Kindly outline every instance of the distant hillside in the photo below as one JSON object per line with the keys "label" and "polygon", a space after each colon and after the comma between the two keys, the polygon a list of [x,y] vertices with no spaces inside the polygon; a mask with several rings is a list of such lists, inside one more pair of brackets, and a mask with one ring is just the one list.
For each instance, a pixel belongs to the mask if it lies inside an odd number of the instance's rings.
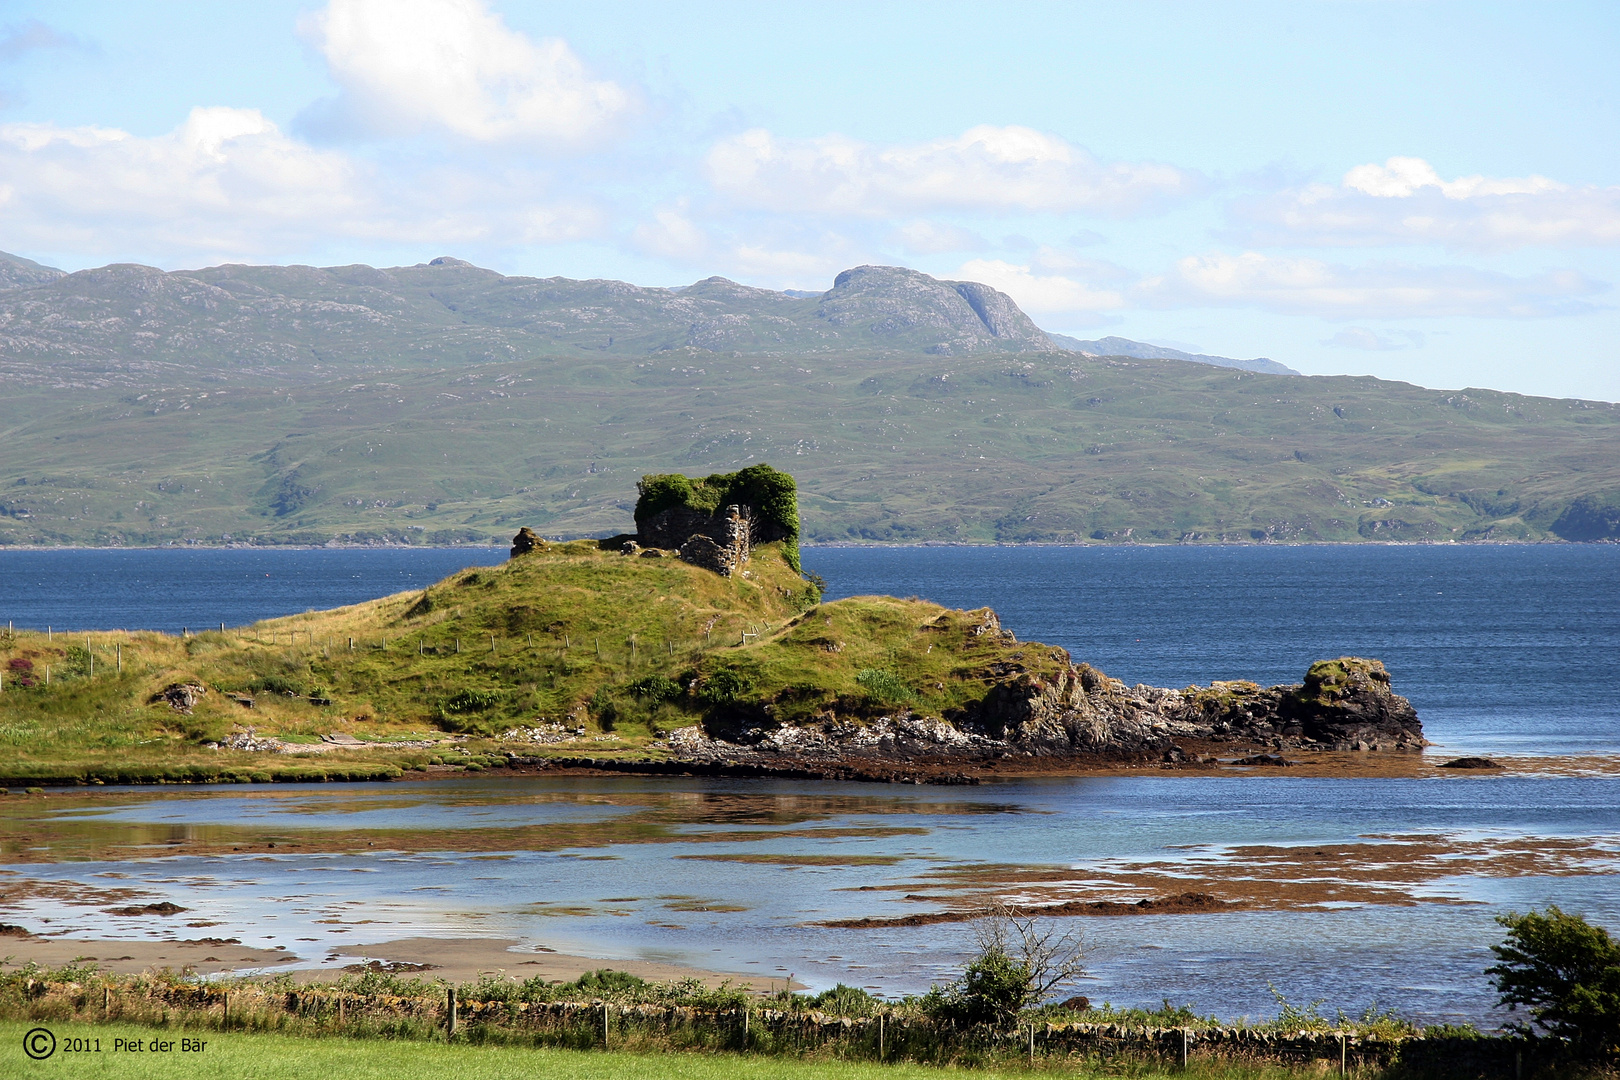
{"label": "distant hillside", "polygon": [[735,352],[813,355],[862,349],[942,356],[1052,349],[1052,343],[1006,295],[979,283],[942,281],[908,269],[864,266],[843,272],[828,292],[808,297],[743,286],[717,276],[677,289],[639,287],[618,281],[507,277],[450,257],[426,264],[385,269],[367,267],[235,266],[172,272],[136,265],[116,265],[65,275],[18,260],[0,266],[19,283],[0,292],[0,368],[24,377],[47,367],[53,379],[78,374],[118,379],[202,371],[260,380],[299,382],[372,369],[425,368],[553,355],[642,358],[657,354]]}
{"label": "distant hillside", "polygon": [[1061,349],[1078,352],[1093,356],[1118,356],[1142,359],[1170,359],[1209,364],[1216,366],[1276,374],[1299,375],[1297,371],[1269,358],[1240,359],[1193,353],[1112,336],[1094,340],[1082,340],[1059,334],[1049,334],[1050,339]]}
{"label": "distant hillside", "polygon": [[1589,539],[1620,538],[1620,407],[1475,390],[1439,391],[1374,379],[1265,374],[1173,359],[1094,358],[1059,350],[1000,292],[887,267],[846,270],[827,292],[802,298],[710,279],[682,289],[648,289],[617,282],[504,277],[454,260],[403,268],[221,267],[179,274],[119,265],[0,290],[0,544],[147,544],[177,541],[440,543],[504,540],[525,524],[549,535],[598,535],[621,529],[633,510],[633,480],[648,472],[702,475],[768,462],[798,477],[804,540],[1118,542]]}
{"label": "distant hillside", "polygon": [[65,276],[65,272],[55,268],[44,266],[31,260],[0,251],[0,290],[5,290],[47,284]]}

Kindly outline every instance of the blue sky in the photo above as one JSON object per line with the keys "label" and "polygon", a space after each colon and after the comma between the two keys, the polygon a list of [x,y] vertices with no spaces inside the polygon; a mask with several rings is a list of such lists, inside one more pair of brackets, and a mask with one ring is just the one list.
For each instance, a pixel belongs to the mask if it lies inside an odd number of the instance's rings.
{"label": "blue sky", "polygon": [[940,276],[984,280],[1011,293],[1044,328],[1088,338],[1112,334],[1233,356],[1268,355],[1306,372],[1371,374],[1441,387],[1488,386],[1530,393],[1620,399],[1620,22],[1612,4],[1272,3],[672,5],[515,3],[496,0],[333,0],[329,3],[0,3],[0,248],[71,270],[125,260],[178,269],[231,261],[400,264],[452,253],[504,272],[678,284],[715,274],[766,287],[824,289],[839,270],[865,261],[906,265]]}

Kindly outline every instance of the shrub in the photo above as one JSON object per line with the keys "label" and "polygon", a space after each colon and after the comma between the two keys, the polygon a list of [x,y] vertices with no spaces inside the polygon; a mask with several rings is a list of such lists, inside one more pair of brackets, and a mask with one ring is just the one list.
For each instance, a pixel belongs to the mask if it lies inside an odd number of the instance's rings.
{"label": "shrub", "polygon": [[673,700],[682,694],[682,686],[666,676],[654,674],[644,677],[630,684],[628,688],[633,695],[656,702]]}
{"label": "shrub", "polygon": [[803,1005],[812,1010],[840,1016],[861,1017],[873,1015],[884,1002],[862,988],[849,986],[840,982],[833,988],[816,995],[801,999]]}
{"label": "shrub", "polygon": [[446,712],[458,714],[485,711],[500,703],[499,693],[467,689],[460,692],[446,702],[445,707]]}
{"label": "shrub", "polygon": [[886,705],[911,704],[917,702],[917,695],[894,674],[886,671],[871,669],[862,669],[855,677],[856,681],[873,701]]}
{"label": "shrub", "polygon": [[708,676],[700,686],[697,696],[702,703],[713,705],[732,703],[751,688],[751,682],[744,676],[729,668],[719,668]]}
{"label": "shrub", "polygon": [[1507,913],[1496,920],[1509,930],[1505,943],[1492,948],[1500,963],[1487,970],[1501,996],[1500,1001],[1511,1009],[1527,1005],[1535,1024],[1582,1055],[1611,1057],[1620,1052],[1620,947],[1603,928],[1589,924],[1582,916],[1566,913],[1550,904],[1545,913]]}
{"label": "shrub", "polygon": [[961,978],[945,989],[934,988],[920,1001],[925,1011],[939,1018],[967,1024],[1009,1024],[1028,1006],[1040,1004],[1058,987],[1074,980],[1083,973],[1084,938],[1077,930],[1058,931],[1056,923],[1020,913],[999,901],[974,924],[974,935],[980,953],[968,964]]}
{"label": "shrub", "polygon": [[582,975],[571,984],[564,984],[560,989],[593,996],[612,997],[644,992],[650,987],[646,980],[626,972],[610,969],[598,969]]}
{"label": "shrub", "polygon": [[1027,1002],[1031,980],[1029,968],[1013,959],[998,948],[982,953],[968,964],[960,980],[944,991],[932,991],[924,1000],[924,1008],[939,1018],[969,1025],[994,1024],[1005,1026],[1013,1021]]}

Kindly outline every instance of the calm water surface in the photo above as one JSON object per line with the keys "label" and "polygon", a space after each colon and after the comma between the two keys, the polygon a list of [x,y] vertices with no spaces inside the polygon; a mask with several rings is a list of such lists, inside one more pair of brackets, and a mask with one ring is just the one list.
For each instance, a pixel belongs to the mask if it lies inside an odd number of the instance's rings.
{"label": "calm water surface", "polygon": [[[966,931],[955,925],[848,931],[816,925],[829,919],[928,911],[972,883],[1050,880],[1077,896],[1096,894],[1127,862],[1242,859],[1241,845],[1333,846],[1368,836],[1436,836],[1441,844],[1583,839],[1608,855],[1517,876],[1491,876],[1479,859],[1405,883],[1402,904],[1349,903],[1330,910],[1084,919],[1095,959],[1089,997],[1152,1006],[1165,996],[1226,1016],[1275,1013],[1268,980],[1297,1002],[1326,997],[1329,1008],[1393,1007],[1418,1017],[1495,1021],[1486,979],[1497,911],[1555,902],[1620,927],[1614,860],[1620,849],[1620,780],[1468,777],[1429,781],[1165,778],[1017,781],[964,790],[690,779],[475,780],[455,783],[102,792],[82,803],[8,804],[0,813],[27,817],[61,860],[42,867],[11,862],[7,878],[40,877],[92,886],[138,885],[220,925],[207,933],[287,947],[317,966],[332,948],[420,933],[503,936],[608,958],[642,957],[909,992],[949,976],[966,951]],[[1311,660],[1349,653],[1383,658],[1444,753],[1620,753],[1620,547],[1507,547],[809,549],[804,560],[839,596],[878,592],[922,596],[958,607],[992,606],[1021,638],[1059,644],[1125,681],[1177,686],[1221,677],[1296,682]],[[420,587],[466,565],[501,562],[504,550],[0,552],[0,619],[65,628],[233,624]],[[162,838],[266,834],[303,836],[376,835],[376,852],[161,857]],[[0,914],[34,928],[95,934],[132,920],[25,900]],[[109,858],[110,837],[152,845]],[[430,831],[443,839],[431,852],[406,837]]]}

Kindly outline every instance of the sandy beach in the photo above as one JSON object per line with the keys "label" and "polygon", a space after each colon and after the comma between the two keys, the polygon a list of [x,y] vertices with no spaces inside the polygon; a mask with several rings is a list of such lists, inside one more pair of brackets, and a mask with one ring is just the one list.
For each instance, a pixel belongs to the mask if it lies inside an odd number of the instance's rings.
{"label": "sandy beach", "polygon": [[53,968],[82,962],[116,974],[133,974],[168,969],[205,975],[258,974],[283,966],[299,982],[327,981],[374,965],[395,973],[465,983],[500,974],[522,981],[538,977],[553,981],[572,981],[587,972],[605,968],[624,971],[657,984],[695,978],[710,987],[728,983],[762,993],[783,987],[784,980],[698,969],[651,961],[595,958],[563,954],[512,939],[412,937],[332,951],[319,958],[319,967],[302,966],[317,958],[281,950],[265,950],[242,945],[232,939],[154,940],[61,938],[19,933],[13,930],[0,935],[0,968],[19,968],[31,963]]}

